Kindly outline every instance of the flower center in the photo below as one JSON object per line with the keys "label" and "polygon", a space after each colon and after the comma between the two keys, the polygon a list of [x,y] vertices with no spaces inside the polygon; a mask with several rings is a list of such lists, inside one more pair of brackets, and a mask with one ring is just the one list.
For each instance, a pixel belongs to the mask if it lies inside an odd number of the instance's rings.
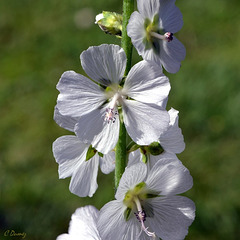
{"label": "flower center", "polygon": [[141,204],[138,198],[135,198],[134,201],[137,207],[138,212],[136,213],[134,213],[137,219],[141,224],[141,231],[139,235],[140,236],[142,231],[144,231],[146,234],[154,239],[156,238],[156,236],[154,232],[152,232],[148,231],[148,227],[145,227],[144,222],[146,219],[146,214],[144,210],[142,209]]}
{"label": "flower center", "polygon": [[152,21],[149,19],[145,19],[144,25],[145,33],[145,37],[143,40],[144,46],[145,44],[145,49],[153,49],[155,53],[159,54],[160,52],[159,40],[170,42],[173,40],[173,33],[169,32],[165,32],[164,30],[159,28],[159,18],[158,14],[156,14],[153,19]]}
{"label": "flower center", "polygon": [[132,189],[127,192],[124,199],[124,204],[128,207],[126,211],[126,220],[128,220],[130,213],[132,209],[136,209],[136,212],[135,210],[134,214],[139,222],[141,223],[141,231],[139,235],[140,236],[143,230],[148,236],[155,238],[156,238],[156,236],[154,232],[152,232],[148,231],[148,227],[146,227],[144,223],[146,219],[146,214],[144,210],[142,208],[140,200],[143,200],[147,198],[148,196],[145,182],[142,182],[138,184]]}
{"label": "flower center", "polygon": [[111,121],[113,124],[116,120],[116,115],[118,115],[118,111],[116,110],[113,109],[115,108],[106,108],[106,111],[104,120],[107,121],[108,125]]}
{"label": "flower center", "polygon": [[118,115],[117,107],[120,103],[122,98],[121,94],[118,92],[116,93],[115,93],[110,102],[107,108],[106,107],[106,111],[104,121],[108,122],[108,123],[112,122],[113,124],[116,120],[116,116]]}

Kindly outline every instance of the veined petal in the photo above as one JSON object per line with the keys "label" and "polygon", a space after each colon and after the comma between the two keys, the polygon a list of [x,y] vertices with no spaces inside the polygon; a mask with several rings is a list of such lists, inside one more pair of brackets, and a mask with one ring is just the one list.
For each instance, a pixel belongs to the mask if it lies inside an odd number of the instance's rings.
{"label": "veined petal", "polygon": [[57,107],[55,105],[54,114],[54,119],[57,124],[61,127],[72,132],[74,132],[74,128],[76,123],[77,123],[77,118],[72,117],[68,116],[65,116],[61,114],[60,113]]}
{"label": "veined petal", "polygon": [[87,206],[80,208],[76,209],[76,210],[72,216],[71,219],[69,226],[69,234],[63,234],[59,236],[58,236],[57,240],[80,240],[78,239],[85,240],[101,240],[101,239],[98,232],[96,224],[98,218],[99,212],[94,206]]}
{"label": "veined petal", "polygon": [[57,85],[57,89],[61,92],[58,96],[57,103],[57,107],[62,115],[67,115],[71,117],[79,117],[88,113],[92,111],[102,105],[106,99],[105,98],[103,90],[96,84],[87,78],[83,76],[72,71],[64,72],[60,79]]}
{"label": "veined petal", "polygon": [[119,132],[119,116],[116,115],[115,122],[109,122],[105,121],[105,118],[107,106],[106,104],[103,108],[94,110],[88,114],[83,116],[79,118],[79,122],[76,124],[75,128],[75,132],[81,141],[85,142],[86,143],[92,144],[92,146],[100,152],[104,154],[106,154],[114,148],[118,140]]}
{"label": "veined petal", "polygon": [[100,235],[102,239],[107,239],[122,240],[127,228],[127,223],[124,218],[124,211],[126,210],[126,206],[124,205],[122,201],[115,200],[110,202],[106,204],[101,208],[97,225]]}
{"label": "veined petal", "polygon": [[170,42],[165,41],[161,41],[161,47],[160,56],[163,67],[169,72],[171,73],[175,73],[179,70],[181,65],[181,61],[184,60],[184,59],[186,55],[186,50],[184,46],[177,38],[173,36],[173,40]]}
{"label": "veined petal", "polygon": [[83,161],[79,167],[75,169],[75,170],[72,176],[70,184],[70,191],[80,197],[85,197],[87,196],[92,197],[96,190],[98,186],[97,181],[97,177],[99,161],[99,157],[100,156],[96,155],[91,158],[91,159],[87,161]]}
{"label": "veined petal", "polygon": [[59,178],[65,178],[71,176],[75,170],[84,160],[88,147],[87,145],[79,141],[79,140],[76,136],[72,136],[71,135],[67,136],[63,136],[54,141],[52,149],[53,150],[53,154],[56,160],[56,161],[59,165]]}
{"label": "veined petal", "polygon": [[103,158],[100,157],[100,166],[101,170],[104,174],[108,174],[114,170],[115,168],[115,153],[114,151],[110,151],[108,154],[104,154]]}
{"label": "veined petal", "polygon": [[133,140],[135,142],[140,145],[148,145],[158,140],[159,136],[165,131],[167,130],[169,123],[169,115],[166,110],[159,106],[151,104],[146,104],[139,102],[131,100],[125,100],[123,106],[123,117],[126,128],[129,135]]}
{"label": "veined petal", "polygon": [[145,180],[147,172],[147,167],[144,163],[140,163],[140,162],[136,164],[126,168],[121,178],[115,197],[118,200],[123,200],[127,191],[130,189],[134,188],[137,184],[142,182]]}
{"label": "veined petal", "polygon": [[127,33],[128,35],[131,39],[134,46],[141,56],[145,49],[145,46],[143,42],[143,40],[145,36],[144,21],[145,20],[143,16],[139,13],[136,11],[132,13],[127,26]]}
{"label": "veined petal", "polygon": [[178,113],[180,113],[176,110],[172,108],[168,111],[168,112],[170,116],[170,125],[167,131],[161,135],[159,140],[161,145],[164,149],[165,151],[175,153],[181,153],[185,148],[184,138],[183,137],[182,132],[178,125],[178,118],[179,120]]}
{"label": "veined petal", "polygon": [[94,46],[90,47],[80,55],[81,63],[84,70],[88,75],[92,79],[106,86],[110,85],[112,83],[119,83],[123,76],[125,71],[126,65],[126,55],[124,51],[120,46],[111,44],[103,44],[99,46]]}
{"label": "veined petal", "polygon": [[170,90],[170,86],[169,79],[163,74],[158,70],[160,69],[158,65],[152,62],[146,61],[141,61],[132,67],[125,81],[123,89],[127,94],[126,95],[138,101],[149,103],[157,103],[165,100],[168,96]]}
{"label": "veined petal", "polygon": [[141,154],[139,150],[139,149],[130,153],[128,158],[128,162],[127,166],[129,167],[140,162],[141,162]]}
{"label": "veined petal", "polygon": [[179,31],[182,28],[183,24],[183,18],[181,13],[178,7],[175,6],[175,0],[160,0],[160,6],[159,17],[160,15],[159,23],[161,29],[163,29],[167,32],[175,33]]}
{"label": "veined petal", "polygon": [[137,6],[140,13],[145,17],[150,19],[151,20],[152,20],[156,13],[157,14],[159,10],[159,0],[138,0],[137,2]]}
{"label": "veined petal", "polygon": [[161,159],[161,161],[157,161],[155,165],[152,168],[150,172],[146,181],[147,186],[148,185],[149,189],[159,192],[160,195],[170,195],[183,193],[191,188],[193,184],[193,181],[191,176],[187,168],[179,161],[175,155],[171,155],[173,156],[170,158]]}
{"label": "veined petal", "polygon": [[195,204],[189,199],[185,197],[181,196],[173,196],[167,197],[154,198],[150,200],[152,206],[153,212],[153,217],[147,219],[151,227],[160,238],[166,240],[175,240],[184,239],[188,232],[188,228],[192,223],[195,217]]}
{"label": "veined petal", "polygon": [[[147,60],[155,62],[159,67],[159,72],[162,72],[162,67],[161,69],[162,64],[161,61],[160,56],[155,53],[152,48],[148,49],[147,49],[141,54],[144,60]],[[161,44],[161,41],[163,40],[155,40],[160,42],[158,43]],[[161,48],[160,52],[162,50]]]}

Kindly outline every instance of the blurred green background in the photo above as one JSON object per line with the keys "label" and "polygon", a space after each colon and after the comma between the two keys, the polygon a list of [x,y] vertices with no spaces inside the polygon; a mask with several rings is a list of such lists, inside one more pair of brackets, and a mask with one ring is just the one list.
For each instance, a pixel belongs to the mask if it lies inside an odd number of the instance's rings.
{"label": "blurred green background", "polygon": [[[4,231],[13,229],[17,232],[25,232],[28,240],[52,240],[62,233],[67,232],[70,218],[77,207],[92,204],[99,208],[113,198],[113,176],[100,174],[98,179],[99,187],[93,198],[80,198],[70,193],[68,187],[70,179],[58,180],[58,167],[52,155],[51,148],[52,142],[58,137],[69,133],[53,122],[53,111],[58,93],[55,87],[62,73],[67,70],[74,70],[83,74],[79,59],[80,53],[91,45],[99,45],[103,43],[113,43],[120,44],[119,40],[103,33],[94,23],[95,15],[104,10],[122,12],[121,1],[115,0],[0,0],[0,231],[0,239],[9,239],[3,236]],[[186,149],[179,157],[189,169],[194,179],[194,187],[185,194],[196,202],[196,219],[190,228],[187,239],[202,240],[240,240],[240,156],[239,152],[240,144],[239,136],[240,132],[240,67],[240,0],[221,0],[201,1],[185,0],[176,2],[184,17],[184,28],[176,35],[186,46],[187,56],[180,70],[176,75],[168,74],[172,85],[168,108],[173,107],[180,111],[180,124],[186,141]],[[134,51],[134,63],[140,59]]]}

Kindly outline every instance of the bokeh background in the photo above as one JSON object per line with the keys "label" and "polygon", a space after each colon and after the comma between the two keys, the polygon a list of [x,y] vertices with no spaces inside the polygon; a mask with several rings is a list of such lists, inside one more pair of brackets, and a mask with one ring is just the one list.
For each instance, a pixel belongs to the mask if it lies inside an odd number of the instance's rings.
{"label": "bokeh background", "polygon": [[[0,0],[0,231],[0,240],[9,239],[3,235],[6,230],[13,230],[27,233],[26,240],[52,240],[62,233],[67,232],[70,218],[77,207],[92,204],[99,208],[114,197],[113,175],[98,175],[99,188],[93,198],[80,198],[70,193],[68,189],[70,179],[58,180],[58,167],[53,157],[51,149],[52,142],[60,136],[70,133],[59,127],[53,120],[53,111],[58,93],[55,87],[62,73],[67,70],[74,70],[83,74],[79,59],[80,53],[91,45],[99,45],[103,43],[113,43],[120,44],[119,40],[102,32],[94,23],[95,15],[104,10],[122,12],[121,0]],[[240,240],[240,156],[239,152],[240,146],[240,85],[240,4],[239,0],[222,0],[200,1],[184,0],[176,2],[184,17],[184,26],[177,36],[186,46],[187,56],[180,71],[176,75],[168,74],[172,87],[168,106],[180,110],[180,124],[186,141],[186,150],[178,156],[189,169],[194,179],[194,187],[185,194],[196,202],[196,219],[190,228],[186,239],[203,240]],[[140,60],[135,51],[133,63]]]}

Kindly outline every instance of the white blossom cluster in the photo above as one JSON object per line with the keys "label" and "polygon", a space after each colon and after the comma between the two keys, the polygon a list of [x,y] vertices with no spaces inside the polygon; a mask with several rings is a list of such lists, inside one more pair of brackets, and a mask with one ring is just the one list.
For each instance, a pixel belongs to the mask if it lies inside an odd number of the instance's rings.
{"label": "white blossom cluster", "polygon": [[[125,77],[127,57],[123,49],[117,45],[105,44],[90,47],[80,55],[81,65],[88,77],[84,76],[73,71],[64,72],[57,85],[59,93],[54,114],[54,118],[57,124],[74,134],[58,138],[53,144],[53,154],[59,166],[59,178],[71,177],[70,188],[71,192],[81,197],[92,197],[98,187],[97,180],[98,166],[106,175],[115,169],[115,148],[119,138],[120,123],[123,122],[131,142],[131,146],[128,150],[128,163],[115,194],[115,200],[109,202],[98,211],[94,206],[88,206],[77,209],[70,222],[69,233],[60,235],[56,240],[134,240],[138,239],[143,240],[151,239],[176,240],[184,239],[188,232],[188,228],[195,218],[195,204],[188,198],[180,195],[192,187],[193,181],[189,171],[175,155],[185,150],[185,145],[182,132],[178,125],[178,111],[172,108],[168,112],[166,108],[170,87],[169,79],[163,74],[162,68],[171,73],[176,73],[179,69],[182,61],[185,57],[185,48],[173,35],[181,29],[183,23],[181,12],[175,5],[175,0],[137,0],[137,11],[132,13],[127,28],[127,33],[138,53],[142,56],[143,60],[134,65]],[[103,17],[98,15],[97,21]]]}

